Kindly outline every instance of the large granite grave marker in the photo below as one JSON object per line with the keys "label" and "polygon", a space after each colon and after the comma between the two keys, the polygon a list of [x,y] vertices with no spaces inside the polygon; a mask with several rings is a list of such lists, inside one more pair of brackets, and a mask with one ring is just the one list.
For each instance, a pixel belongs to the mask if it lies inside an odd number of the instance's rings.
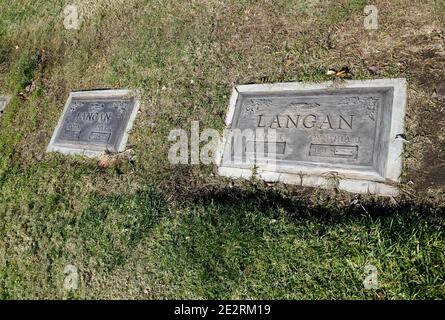
{"label": "large granite grave marker", "polygon": [[130,90],[101,90],[99,91],[87,91],[71,93],[58,124],[55,130],[48,148],[48,152],[55,151],[61,152],[65,154],[78,154],[92,157],[97,156],[105,152],[120,152],[124,151],[128,136],[128,133],[131,128],[139,107],[139,103]]}
{"label": "large granite grave marker", "polygon": [[[406,98],[406,83],[404,79],[380,79],[382,80],[348,81],[337,84],[330,82],[318,84],[286,83],[251,85],[241,85],[234,88],[226,120],[227,129],[254,130],[273,131],[273,148],[266,138],[236,136],[224,139],[218,154],[219,173],[224,176],[249,178],[254,174],[267,181],[280,181],[285,183],[321,187],[334,187],[353,192],[386,195],[396,195],[402,164],[403,139],[398,138],[403,132]],[[264,152],[256,155],[254,146],[264,141]],[[243,150],[244,155],[236,157],[233,150]]]}

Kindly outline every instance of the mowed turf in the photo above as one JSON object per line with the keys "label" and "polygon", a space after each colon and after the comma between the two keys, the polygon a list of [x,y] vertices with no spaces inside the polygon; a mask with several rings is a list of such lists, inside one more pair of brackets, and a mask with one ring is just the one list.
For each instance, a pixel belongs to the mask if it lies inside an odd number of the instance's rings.
{"label": "mowed turf", "polygon": [[[402,299],[445,298],[444,174],[444,80],[443,4],[439,1],[272,1],[122,1],[74,1],[82,16],[80,30],[66,30],[63,26],[65,1],[0,1],[0,93],[14,96],[0,120],[0,298],[35,298],[98,299],[111,298],[148,299],[165,298]],[[173,128],[189,129],[191,121],[200,121],[200,127],[222,129],[230,92],[234,84],[285,81],[328,81],[327,69],[349,67],[353,79],[392,77],[407,77],[409,85],[406,144],[400,197],[389,199],[354,195],[336,191],[265,184],[260,181],[235,181],[218,177],[213,166],[171,165],[168,161],[168,134]],[[128,152],[98,160],[44,153],[70,91],[95,88],[139,88],[143,105],[129,138]],[[371,32],[363,28],[363,7],[371,3],[379,9],[379,29]],[[76,266],[80,278],[77,290],[64,289],[66,265]],[[378,289],[365,289],[366,265],[377,267]]]}

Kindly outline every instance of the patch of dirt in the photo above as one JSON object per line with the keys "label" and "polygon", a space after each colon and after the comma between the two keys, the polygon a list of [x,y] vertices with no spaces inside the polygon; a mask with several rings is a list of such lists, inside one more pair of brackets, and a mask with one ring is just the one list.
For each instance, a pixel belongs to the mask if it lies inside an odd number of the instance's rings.
{"label": "patch of dirt", "polygon": [[[372,31],[363,29],[363,15],[352,16],[345,22],[331,30],[332,48],[329,56],[335,61],[342,61],[349,66],[354,75],[361,75],[366,78],[405,77],[408,82],[408,100],[405,130],[409,143],[405,143],[403,183],[412,197],[417,199],[434,197],[437,202],[444,202],[445,188],[445,135],[444,131],[445,119],[445,50],[444,33],[439,12],[433,11],[429,4],[417,1],[408,2],[403,0],[390,2],[377,0],[372,3],[379,9],[379,29]],[[406,15],[399,14],[406,11]]]}
{"label": "patch of dirt", "polygon": [[445,86],[445,79],[438,82],[428,84],[431,89],[432,87],[435,94],[433,99],[438,106],[431,118],[424,117],[421,125],[427,128],[425,136],[430,142],[428,147],[426,148],[421,167],[412,173],[412,177],[418,181],[420,189],[435,188],[445,187],[445,113],[445,104],[442,98],[445,94],[444,90]]}

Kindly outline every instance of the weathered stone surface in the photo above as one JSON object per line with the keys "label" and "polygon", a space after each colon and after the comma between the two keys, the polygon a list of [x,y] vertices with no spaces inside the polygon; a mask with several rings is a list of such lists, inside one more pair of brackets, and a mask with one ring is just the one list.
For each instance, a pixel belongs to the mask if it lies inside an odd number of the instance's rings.
{"label": "weathered stone surface", "polygon": [[254,136],[250,135],[236,136],[232,139],[226,139],[220,149],[219,156],[220,174],[233,177],[250,177],[249,173],[255,165],[255,172],[265,180],[321,187],[337,187],[350,191],[375,193],[385,195],[394,195],[398,191],[392,185],[399,180],[402,165],[401,158],[404,143],[395,137],[403,132],[403,125],[406,101],[406,83],[404,79],[382,79],[363,81],[349,81],[339,84],[328,83],[314,84],[291,83],[252,85],[242,85],[235,88],[232,96],[226,121],[227,126],[233,131],[248,132],[255,132]]}
{"label": "weathered stone surface", "polygon": [[59,122],[48,147],[48,152],[56,151],[68,154],[78,154],[95,157],[107,151],[112,152],[120,152],[124,151],[130,129],[138,111],[139,103],[129,90],[102,90],[100,91],[78,92],[71,93]]}
{"label": "weathered stone surface", "polygon": [[6,96],[0,96],[0,116],[2,116],[4,112],[4,110],[10,99],[10,97]]}

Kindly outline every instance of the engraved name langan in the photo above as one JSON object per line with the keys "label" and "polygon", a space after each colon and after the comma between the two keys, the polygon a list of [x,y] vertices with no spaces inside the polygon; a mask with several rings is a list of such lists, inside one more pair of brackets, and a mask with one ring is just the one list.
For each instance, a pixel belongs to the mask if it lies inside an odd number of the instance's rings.
{"label": "engraved name langan", "polygon": [[281,128],[289,129],[293,128],[302,129],[309,129],[352,130],[353,126],[354,115],[318,115],[313,113],[304,115],[299,114],[295,115],[281,115],[267,116],[263,114],[259,114],[257,120],[257,128],[270,128],[274,129]]}
{"label": "engraved name langan", "polygon": [[[112,119],[112,113],[103,111],[105,107],[104,103],[91,103],[88,108],[88,111],[78,112],[75,116],[74,120],[77,121],[88,122],[109,123]],[[71,107],[71,112],[76,112],[79,107],[83,106],[83,102],[75,102]]]}
{"label": "engraved name langan", "polygon": [[111,121],[112,117],[112,113],[110,112],[81,112],[77,114],[76,119],[76,120],[80,120],[86,122],[91,122],[108,123]]}

